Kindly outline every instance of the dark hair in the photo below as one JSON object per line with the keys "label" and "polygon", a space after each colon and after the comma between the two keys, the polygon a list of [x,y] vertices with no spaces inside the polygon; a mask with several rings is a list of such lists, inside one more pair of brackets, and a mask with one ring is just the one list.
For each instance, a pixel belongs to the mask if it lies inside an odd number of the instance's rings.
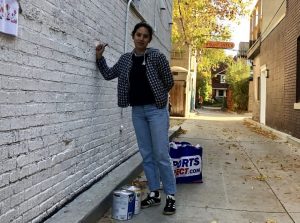
{"label": "dark hair", "polygon": [[153,29],[148,23],[144,22],[139,22],[141,23],[137,23],[134,28],[132,32],[132,36],[133,38],[136,32],[140,27],[144,27],[148,30],[150,37],[150,41],[152,40],[153,30]]}

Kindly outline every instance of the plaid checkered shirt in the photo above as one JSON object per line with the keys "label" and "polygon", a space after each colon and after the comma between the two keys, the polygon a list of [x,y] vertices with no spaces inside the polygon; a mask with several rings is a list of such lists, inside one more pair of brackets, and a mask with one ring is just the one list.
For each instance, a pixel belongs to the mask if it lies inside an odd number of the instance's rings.
{"label": "plaid checkered shirt", "polygon": [[[146,52],[145,60],[146,64],[146,75],[148,80],[155,99],[155,103],[157,108],[161,108],[166,107],[168,100],[168,93],[174,84],[173,77],[170,68],[169,63],[164,54],[155,49],[149,48]],[[129,82],[129,75],[132,65],[132,58],[133,52],[129,52],[122,55],[117,62],[113,67],[109,68],[104,57],[102,57],[96,61],[99,69],[101,73],[105,80],[110,80],[118,77],[118,107],[125,107],[129,106],[129,91],[130,87]]]}

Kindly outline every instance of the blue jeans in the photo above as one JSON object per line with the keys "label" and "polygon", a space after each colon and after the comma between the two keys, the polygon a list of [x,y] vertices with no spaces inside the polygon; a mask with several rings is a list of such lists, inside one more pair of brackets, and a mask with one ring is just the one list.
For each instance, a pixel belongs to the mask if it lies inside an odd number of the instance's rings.
{"label": "blue jeans", "polygon": [[168,135],[169,121],[169,114],[167,108],[159,109],[153,104],[148,105],[140,106],[132,106],[132,119],[135,130],[136,135],[140,153],[143,159],[143,165],[145,174],[148,181],[148,184],[150,191],[158,190],[160,187],[160,179],[163,185],[163,189],[166,194],[176,194],[176,183],[172,165],[171,159],[169,155],[169,139]]}

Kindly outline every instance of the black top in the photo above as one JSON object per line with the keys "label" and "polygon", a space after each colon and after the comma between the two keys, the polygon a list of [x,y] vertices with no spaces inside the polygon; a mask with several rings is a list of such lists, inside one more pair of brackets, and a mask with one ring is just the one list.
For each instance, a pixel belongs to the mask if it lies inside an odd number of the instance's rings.
{"label": "black top", "polygon": [[130,71],[129,78],[130,85],[129,96],[130,105],[133,106],[137,106],[150,104],[154,104],[155,102],[154,96],[151,89],[149,82],[146,75],[146,57],[145,59],[143,54],[142,56],[137,56],[133,54],[132,59],[133,62],[132,67]]}

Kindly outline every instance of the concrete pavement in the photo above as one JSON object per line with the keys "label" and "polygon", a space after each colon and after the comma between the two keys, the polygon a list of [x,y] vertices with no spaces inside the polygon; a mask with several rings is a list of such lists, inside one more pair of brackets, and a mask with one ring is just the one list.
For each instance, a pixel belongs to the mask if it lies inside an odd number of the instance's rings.
{"label": "concrete pavement", "polygon": [[[260,125],[250,120],[250,114],[240,115],[202,109],[192,115],[180,125],[185,133],[177,137],[175,141],[186,141],[203,146],[203,184],[178,184],[178,193],[176,194],[177,212],[174,216],[164,216],[162,212],[165,198],[162,194],[163,201],[160,206],[143,209],[140,214],[136,215],[130,220],[125,222],[135,223],[243,223],[300,223],[300,141],[289,136]],[[46,221],[48,223],[106,223],[124,222],[111,219],[111,213],[112,193],[115,189],[131,182],[138,175],[142,173],[141,160],[139,153],[135,155],[112,171],[100,181],[84,192]],[[170,133],[177,129],[175,126]],[[104,217],[100,218],[104,213]]]}
{"label": "concrete pavement", "polygon": [[[200,110],[198,114],[193,115],[180,126],[187,132],[174,140],[181,141],[186,141],[203,146],[203,184],[179,184],[176,196],[177,212],[174,216],[164,216],[162,212],[164,205],[164,196],[161,206],[144,209],[127,222],[136,223],[190,223],[194,222],[199,223],[300,223],[300,145],[287,142],[286,135],[261,127],[250,120],[245,121],[246,116],[226,113],[215,111]],[[106,216],[97,223],[112,222],[124,222],[111,219],[108,211]]]}

